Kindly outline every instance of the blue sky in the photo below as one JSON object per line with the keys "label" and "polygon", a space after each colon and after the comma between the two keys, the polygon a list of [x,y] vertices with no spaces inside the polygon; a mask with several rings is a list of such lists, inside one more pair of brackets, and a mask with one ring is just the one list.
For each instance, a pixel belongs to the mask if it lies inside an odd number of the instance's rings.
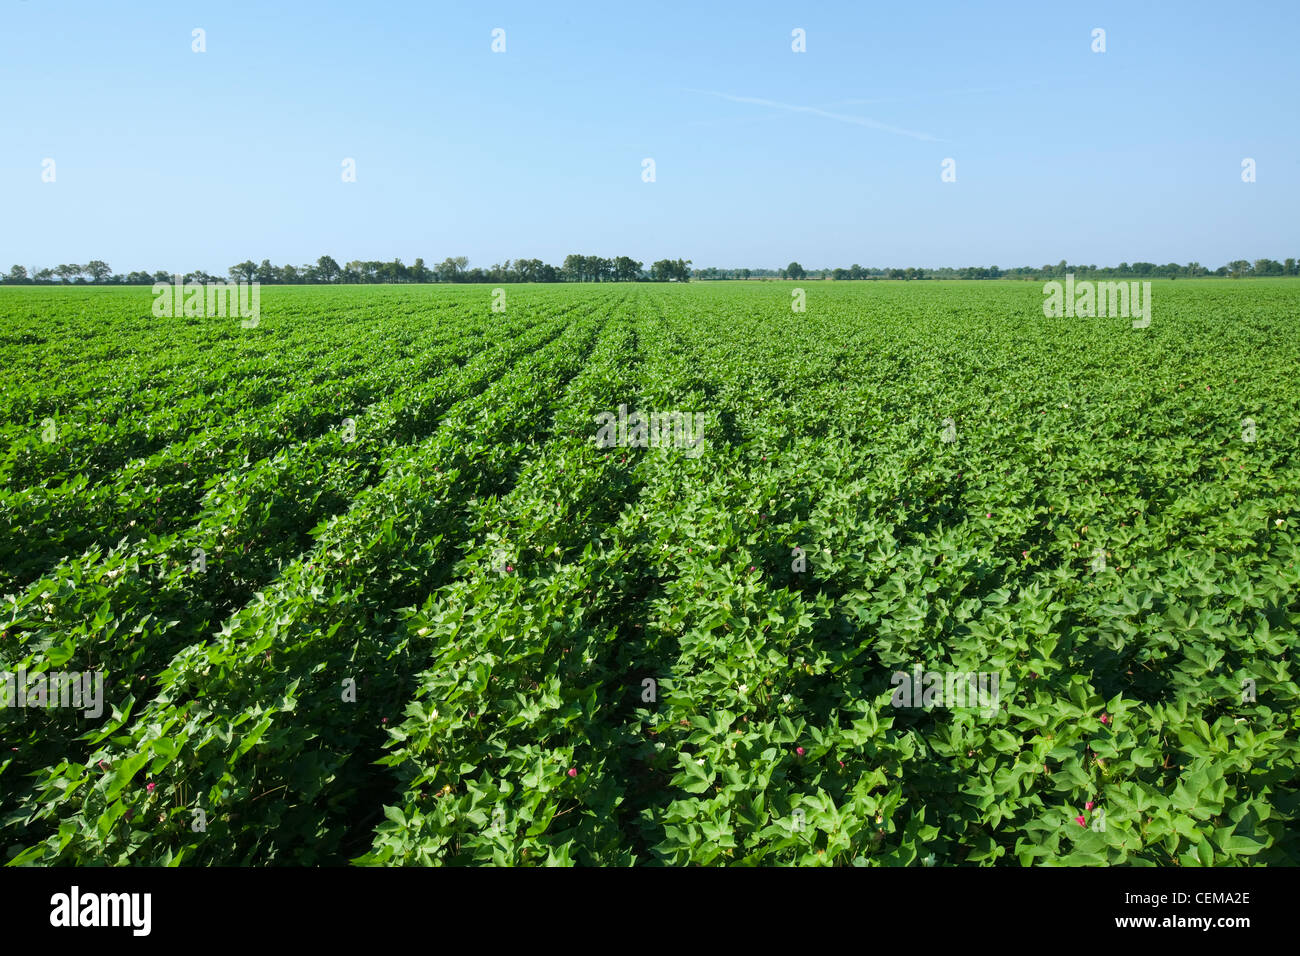
{"label": "blue sky", "polygon": [[[1300,4],[1144,3],[761,3],[547,4],[140,2],[124,5],[6,0],[0,39],[0,81],[9,95],[0,123],[0,269],[103,258],[117,271],[203,268],[216,273],[247,257],[299,264],[327,253],[339,260],[468,256],[473,266],[526,256],[558,263],[570,252],[652,259],[680,256],[702,266],[939,266],[1192,261],[1215,267],[1233,259],[1300,255]],[[1241,182],[1242,158],[1257,160],[1257,183]],[[791,52],[791,30],[806,30],[807,53]],[[341,182],[343,158],[356,159],[357,182]],[[491,52],[491,30],[506,29],[506,52]],[[1106,53],[1092,53],[1091,31],[1106,29]],[[941,162],[955,159],[957,182],[940,182]],[[206,30],[207,53],[190,50],[195,27]],[[44,158],[56,160],[56,182],[40,181]],[[641,181],[645,157],[656,162],[656,182]]]}

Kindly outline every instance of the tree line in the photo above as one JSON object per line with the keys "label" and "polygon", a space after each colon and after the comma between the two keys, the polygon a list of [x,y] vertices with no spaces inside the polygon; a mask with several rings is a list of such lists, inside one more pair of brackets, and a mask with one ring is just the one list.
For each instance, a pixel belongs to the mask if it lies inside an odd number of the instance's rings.
{"label": "tree line", "polygon": [[[341,266],[332,256],[321,256],[315,264],[277,266],[265,259],[259,264],[249,260],[228,267],[228,280],[268,284],[291,284],[452,283],[689,281],[692,275],[691,260],[665,259],[653,262],[647,271],[643,262],[624,256],[611,258],[572,254],[558,267],[536,259],[507,260],[487,268],[469,268],[467,256],[449,257],[437,265],[427,266],[421,257],[408,267],[399,257],[390,262],[353,260]],[[146,285],[173,282],[173,274],[165,271],[114,274],[108,264],[98,259],[85,265],[69,264],[31,270],[16,264],[0,280],[7,284],[57,284]],[[181,276],[186,283],[222,282],[227,279],[197,269]]]}
{"label": "tree line", "polygon": [[1253,261],[1236,260],[1212,270],[1195,261],[1182,266],[1174,262],[1163,265],[1147,262],[1122,263],[1112,267],[1069,263],[1062,259],[1058,264],[1035,267],[1024,266],[1003,270],[996,266],[945,267],[939,268],[865,268],[857,264],[847,268],[804,269],[797,261],[777,270],[727,269],[709,268],[693,270],[693,279],[704,280],[765,278],[797,279],[812,278],[837,280],[890,279],[914,280],[929,279],[1050,279],[1073,275],[1077,278],[1090,277],[1121,278],[1171,278],[1273,276],[1300,276],[1296,257],[1280,261],[1264,258]]}
{"label": "tree line", "polygon": [[[584,282],[671,281],[742,279],[920,280],[931,279],[1054,279],[1071,274],[1078,278],[1126,278],[1267,277],[1300,275],[1297,258],[1236,260],[1212,270],[1194,261],[1185,265],[1125,261],[1114,267],[1067,263],[1006,269],[995,266],[924,268],[868,268],[860,266],[806,270],[797,261],[779,269],[692,268],[692,260],[657,260],[647,270],[642,262],[623,256],[611,258],[572,254],[558,267],[536,259],[507,260],[487,268],[470,268],[466,256],[450,257],[430,267],[419,257],[409,267],[398,258],[390,262],[353,260],[342,266],[330,256],[321,256],[315,264],[275,266],[265,259],[259,264],[246,260],[227,269],[228,280],[268,284],[303,284]],[[173,282],[172,272],[114,274],[106,261],[94,260],[84,265],[68,264],[38,269],[14,265],[0,280],[5,284],[148,285]],[[186,283],[222,282],[225,278],[198,270],[182,275]]]}

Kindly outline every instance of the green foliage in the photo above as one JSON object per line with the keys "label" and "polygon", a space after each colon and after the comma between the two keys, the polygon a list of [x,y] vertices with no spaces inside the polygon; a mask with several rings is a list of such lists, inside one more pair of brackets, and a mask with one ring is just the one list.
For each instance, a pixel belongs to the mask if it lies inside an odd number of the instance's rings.
{"label": "green foliage", "polygon": [[[1297,538],[1300,502],[1300,397],[1292,372],[1295,283],[1263,280],[1155,284],[1153,321],[1043,319],[1039,286],[899,282],[809,288],[806,313],[791,313],[789,284],[516,286],[503,314],[483,288],[281,288],[266,290],[258,328],[221,318],[152,319],[147,289],[0,289],[7,382],[0,438],[0,672],[104,671],[105,712],[0,708],[0,841],[11,864],[956,865],[1254,865],[1298,862]],[[597,447],[595,415],[619,408],[703,414],[704,449]],[[999,675],[994,707],[894,707],[891,676],[923,671]]]}

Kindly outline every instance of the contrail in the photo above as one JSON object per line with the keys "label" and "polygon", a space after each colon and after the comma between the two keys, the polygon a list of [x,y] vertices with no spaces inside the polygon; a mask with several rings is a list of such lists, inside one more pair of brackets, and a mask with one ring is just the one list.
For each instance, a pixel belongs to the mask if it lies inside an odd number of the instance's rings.
{"label": "contrail", "polygon": [[929,134],[892,126],[868,118],[830,112],[816,107],[792,105],[760,98],[737,96],[716,91],[702,90],[687,90],[691,92],[714,96],[735,102],[759,105],[794,112],[804,113],[838,121],[880,130],[925,141],[941,142],[943,141]]}
{"label": "contrail", "polygon": [[832,107],[854,105],[871,105],[887,103],[896,103],[909,100],[980,94],[1017,92],[1042,86],[1041,80],[1015,87],[986,87],[943,90],[939,91],[916,93],[910,95],[868,99],[848,99],[829,105]]}

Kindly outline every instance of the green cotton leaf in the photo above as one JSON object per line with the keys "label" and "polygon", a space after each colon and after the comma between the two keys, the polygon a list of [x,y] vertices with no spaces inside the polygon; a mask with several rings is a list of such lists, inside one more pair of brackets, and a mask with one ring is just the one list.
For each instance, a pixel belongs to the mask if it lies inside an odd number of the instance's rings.
{"label": "green cotton leaf", "polygon": [[110,837],[117,822],[125,814],[127,807],[125,803],[116,800],[108,806],[96,821],[96,833],[100,842],[105,841]]}
{"label": "green cotton leaf", "polygon": [[400,827],[407,828],[407,819],[399,808],[392,806],[384,805],[383,812],[385,817]]}
{"label": "green cotton leaf", "polygon": [[1073,757],[1061,765],[1060,772],[1075,786],[1084,790],[1092,789],[1092,781],[1081,768],[1077,757]]}
{"label": "green cotton leaf", "polygon": [[1252,856],[1267,848],[1270,843],[1250,836],[1238,834],[1230,834],[1224,837],[1217,837],[1216,841],[1224,852],[1233,856]]}
{"label": "green cotton leaf", "polygon": [[708,790],[716,776],[715,772],[698,763],[696,757],[688,754],[680,754],[679,759],[679,764],[682,768],[683,772],[673,779],[674,785],[679,785],[689,793],[702,793]]}
{"label": "green cotton leaf", "polygon": [[146,749],[121,761],[110,773],[111,779],[105,790],[105,799],[112,802],[132,780],[135,775],[150,759],[150,751]]}
{"label": "green cotton leaf", "polygon": [[261,738],[272,723],[272,717],[268,715],[262,718],[253,728],[244,734],[234,754],[235,758],[241,756],[250,750]]}
{"label": "green cotton leaf", "polygon": [[526,836],[531,837],[535,837],[545,833],[555,815],[557,808],[556,804],[548,802],[541,810],[526,830]]}
{"label": "green cotton leaf", "polygon": [[152,749],[156,755],[150,766],[150,774],[156,775],[169,764],[175,761],[180,750],[180,744],[172,738],[159,737],[152,740],[151,745]]}
{"label": "green cotton leaf", "polygon": [[76,654],[77,644],[75,638],[70,637],[59,644],[50,646],[45,653],[51,671],[62,668]]}
{"label": "green cotton leaf", "polygon": [[1014,753],[1020,750],[1023,742],[1020,738],[1009,732],[1000,728],[992,731],[989,735],[989,740],[997,751],[1003,753]]}
{"label": "green cotton leaf", "polygon": [[1195,845],[1195,855],[1200,864],[1207,867],[1213,865],[1214,856],[1212,848],[1207,840],[1201,839]]}
{"label": "green cotton leaf", "polygon": [[1169,798],[1171,805],[1178,809],[1185,811],[1192,811],[1196,806],[1196,797],[1180,782],[1174,789]]}
{"label": "green cotton leaf", "polygon": [[1076,850],[1054,860],[1054,865],[1076,867],[1091,867],[1108,865],[1108,858],[1102,853],[1090,850]]}

